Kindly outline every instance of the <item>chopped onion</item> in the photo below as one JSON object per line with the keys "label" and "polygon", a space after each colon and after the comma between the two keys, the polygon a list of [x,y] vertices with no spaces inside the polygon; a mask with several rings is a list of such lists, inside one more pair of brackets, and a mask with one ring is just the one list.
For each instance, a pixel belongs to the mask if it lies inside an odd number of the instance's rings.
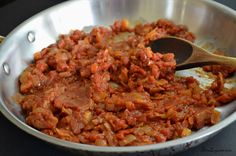
{"label": "chopped onion", "polygon": [[184,128],[181,134],[181,137],[183,137],[187,136],[191,134],[191,130],[187,128]]}
{"label": "chopped onion", "polygon": [[95,145],[100,146],[107,146],[107,141],[102,139],[98,139],[95,141]]}
{"label": "chopped onion", "polygon": [[136,137],[134,135],[130,134],[128,135],[126,135],[124,139],[120,141],[119,142],[120,146],[124,146],[131,143],[132,142],[136,140]]}

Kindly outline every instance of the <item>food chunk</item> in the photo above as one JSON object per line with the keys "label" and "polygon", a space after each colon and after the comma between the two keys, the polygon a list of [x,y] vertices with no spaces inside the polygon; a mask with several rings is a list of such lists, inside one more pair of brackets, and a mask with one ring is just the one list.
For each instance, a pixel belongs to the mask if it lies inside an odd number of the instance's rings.
{"label": "food chunk", "polygon": [[41,130],[44,129],[51,129],[55,128],[58,122],[58,119],[54,116],[52,112],[46,109],[42,108],[36,108],[36,109],[32,111],[26,119],[26,122],[30,125],[36,128]]}

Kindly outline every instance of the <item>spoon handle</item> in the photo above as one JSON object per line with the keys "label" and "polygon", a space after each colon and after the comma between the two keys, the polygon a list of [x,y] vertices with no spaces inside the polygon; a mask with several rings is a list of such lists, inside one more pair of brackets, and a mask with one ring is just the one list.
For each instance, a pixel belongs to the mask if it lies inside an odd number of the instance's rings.
{"label": "spoon handle", "polygon": [[208,52],[205,50],[199,47],[195,47],[197,46],[193,47],[193,51],[192,55],[189,60],[185,61],[188,63],[195,63],[204,65],[205,64],[222,64],[234,67],[236,68],[236,57],[230,57],[226,56],[218,55]]}
{"label": "spoon handle", "polygon": [[223,56],[221,55],[211,54],[210,53],[211,57],[209,57],[209,61],[212,62],[219,63],[217,64],[222,64],[234,67],[236,68],[236,58],[234,57]]}

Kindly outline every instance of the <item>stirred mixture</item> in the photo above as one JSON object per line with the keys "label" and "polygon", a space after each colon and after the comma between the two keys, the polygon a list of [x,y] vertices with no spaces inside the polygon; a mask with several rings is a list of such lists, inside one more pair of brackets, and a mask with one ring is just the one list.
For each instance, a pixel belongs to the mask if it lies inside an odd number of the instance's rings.
{"label": "stirred mixture", "polygon": [[216,75],[216,80],[207,89],[202,89],[198,81],[192,77],[179,77],[175,76],[175,70],[176,64],[174,56],[171,52],[167,54],[154,53],[149,46],[151,41],[166,36],[175,36],[183,38],[193,42],[196,37],[184,26],[176,25],[169,21],[161,19],[152,23],[143,24],[139,24],[131,28],[127,20],[116,21],[110,28],[100,27],[96,27],[89,33],[78,30],[73,31],[68,35],[61,35],[56,43],[49,46],[41,51],[34,54],[34,61],[24,70],[19,79],[20,93],[16,97],[17,101],[21,106],[25,114],[27,124],[46,134],[70,141],[101,146],[132,146],[159,143],[183,137],[190,135],[192,131],[197,130],[207,125],[213,125],[220,121],[220,113],[214,109],[217,106],[228,103],[236,99],[236,89],[228,89],[224,88],[224,78],[236,70],[232,68],[223,66],[208,66],[203,69]]}

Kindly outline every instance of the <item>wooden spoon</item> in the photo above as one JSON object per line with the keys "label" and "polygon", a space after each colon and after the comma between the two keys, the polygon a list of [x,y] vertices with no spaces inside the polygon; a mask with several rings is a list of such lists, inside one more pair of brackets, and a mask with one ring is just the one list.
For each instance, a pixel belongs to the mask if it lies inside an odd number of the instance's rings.
{"label": "wooden spoon", "polygon": [[155,52],[166,53],[174,53],[177,65],[175,70],[189,69],[187,68],[200,67],[205,65],[216,64],[222,64],[234,67],[236,68],[236,58],[218,55],[211,53],[197,46],[191,42],[180,38],[174,37],[166,37],[164,38],[158,39],[154,41],[150,44],[151,49]]}

